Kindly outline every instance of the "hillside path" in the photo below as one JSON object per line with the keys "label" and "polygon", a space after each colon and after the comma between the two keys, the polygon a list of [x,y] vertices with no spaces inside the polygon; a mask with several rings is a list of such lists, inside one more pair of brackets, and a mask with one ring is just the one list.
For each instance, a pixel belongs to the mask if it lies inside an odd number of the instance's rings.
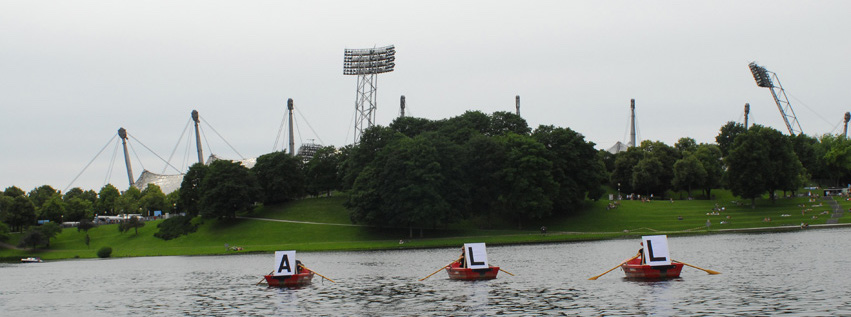
{"label": "hillside path", "polygon": [[301,221],[288,220],[278,219],[265,218],[251,217],[244,217],[238,216],[237,219],[245,219],[254,220],[269,221],[278,222],[291,223],[302,224],[325,225],[337,226],[358,227],[366,227],[365,225],[353,224],[328,223],[315,222]]}

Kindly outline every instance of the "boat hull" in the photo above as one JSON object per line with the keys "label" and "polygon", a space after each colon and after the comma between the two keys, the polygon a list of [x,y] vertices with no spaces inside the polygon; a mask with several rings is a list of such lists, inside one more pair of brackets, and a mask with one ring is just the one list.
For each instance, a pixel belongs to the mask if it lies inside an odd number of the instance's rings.
{"label": "boat hull", "polygon": [[640,258],[635,258],[620,266],[626,274],[626,278],[631,279],[667,279],[680,277],[680,274],[683,267],[683,263],[673,262],[671,265],[659,266],[642,265]]}
{"label": "boat hull", "polygon": [[39,263],[44,262],[39,258],[34,257],[30,257],[28,258],[23,258],[20,260],[22,264],[23,263]]}
{"label": "boat hull", "polygon": [[483,269],[476,269],[464,268],[460,267],[460,263],[455,262],[446,268],[447,273],[449,274],[449,278],[453,280],[486,280],[495,279],[499,271],[499,267],[493,266]]}
{"label": "boat hull", "polygon": [[266,281],[270,287],[294,287],[307,285],[311,283],[314,276],[314,272],[307,270],[303,270],[302,272],[289,276],[283,276],[265,275],[264,277]]}

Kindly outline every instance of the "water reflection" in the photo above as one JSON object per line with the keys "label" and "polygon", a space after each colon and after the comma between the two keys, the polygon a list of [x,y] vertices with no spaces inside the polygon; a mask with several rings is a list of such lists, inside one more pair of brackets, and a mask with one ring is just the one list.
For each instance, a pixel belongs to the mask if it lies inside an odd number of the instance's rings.
{"label": "water reflection", "polygon": [[399,251],[298,253],[306,265],[337,281],[333,283],[316,276],[313,284],[298,289],[272,288],[255,284],[273,267],[271,254],[209,257],[168,257],[59,261],[28,265],[0,263],[0,303],[4,315],[28,315],[41,314],[94,316],[165,315],[197,316],[348,315],[370,316],[521,315],[760,315],[771,314],[850,315],[851,302],[846,291],[849,244],[835,243],[851,233],[851,229],[834,229],[772,234],[749,234],[671,237],[669,243],[673,258],[724,273],[716,276],[685,267],[680,279],[648,282],[626,280],[619,268],[593,282],[586,279],[608,269],[635,253],[638,239],[561,244],[489,247],[488,259],[517,276],[501,273],[497,279],[486,281],[453,281],[443,271],[422,282],[417,280],[457,257],[457,248]]}

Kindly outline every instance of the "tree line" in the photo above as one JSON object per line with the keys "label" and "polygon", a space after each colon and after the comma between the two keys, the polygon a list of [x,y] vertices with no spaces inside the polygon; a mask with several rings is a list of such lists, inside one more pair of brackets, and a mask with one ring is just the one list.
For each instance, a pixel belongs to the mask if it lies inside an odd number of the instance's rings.
{"label": "tree line", "polygon": [[[571,129],[545,125],[531,129],[521,117],[509,112],[484,113],[470,110],[462,115],[441,120],[406,117],[397,118],[388,126],[376,126],[366,130],[357,144],[336,149],[332,146],[322,147],[308,160],[282,152],[273,152],[258,157],[255,166],[248,168],[237,162],[218,159],[209,165],[195,164],[189,168],[178,191],[166,195],[154,184],[141,191],[134,187],[122,192],[109,183],[98,192],[74,188],[63,194],[46,184],[27,193],[14,186],[5,189],[0,197],[0,239],[12,231],[21,232],[41,219],[57,223],[90,219],[95,215],[127,213],[151,215],[154,210],[228,220],[264,204],[276,204],[306,197],[342,192],[352,222],[387,227],[438,228],[463,220],[471,220],[484,227],[495,221],[512,221],[520,228],[525,223],[554,215],[568,215],[581,209],[583,201],[600,199],[607,189],[622,195],[662,198],[683,198],[712,199],[712,189],[727,188],[735,195],[753,202],[766,193],[774,200],[776,191],[795,192],[807,184],[837,186],[851,182],[851,143],[843,137],[826,135],[816,138],[804,135],[788,136],[773,128],[756,125],[747,128],[732,121],[722,126],[713,144],[698,143],[685,136],[672,146],[659,141],[643,141],[640,145],[616,154],[594,149],[595,144]],[[189,221],[181,218],[177,227],[187,228]]]}

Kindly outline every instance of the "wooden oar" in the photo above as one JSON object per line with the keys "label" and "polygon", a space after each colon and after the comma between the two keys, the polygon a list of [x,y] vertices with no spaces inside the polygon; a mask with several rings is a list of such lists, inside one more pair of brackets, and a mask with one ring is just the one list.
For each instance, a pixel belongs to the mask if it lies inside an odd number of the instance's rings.
{"label": "wooden oar", "polygon": [[717,274],[721,274],[722,273],[712,270],[704,269],[696,266],[685,263],[680,261],[674,260],[673,262],[681,263],[681,264],[698,269],[706,272],[709,274],[713,275]]}
{"label": "wooden oar", "polygon": [[[261,281],[256,284],[257,285],[259,285],[265,281],[265,275],[264,277]],[[269,274],[272,274],[274,271],[275,270],[271,271],[270,270]]]}
{"label": "wooden oar", "polygon": [[332,282],[332,283],[336,283],[335,281],[331,280],[332,279],[326,277],[319,273],[314,270],[310,269],[305,266],[300,264],[301,268],[309,270],[323,278]]}
{"label": "wooden oar", "polygon": [[430,277],[439,272],[445,268],[456,262],[460,260],[463,256],[460,256],[459,258],[440,268],[436,271],[421,279],[418,280],[421,281],[422,281]]}
{"label": "wooden oar", "polygon": [[625,263],[630,261],[640,256],[640,253],[635,256],[622,262],[616,266],[599,275],[589,278],[589,280],[595,280],[604,275],[619,267]]}
{"label": "wooden oar", "polygon": [[515,275],[501,268],[499,270],[503,272],[512,276],[516,276]]}

